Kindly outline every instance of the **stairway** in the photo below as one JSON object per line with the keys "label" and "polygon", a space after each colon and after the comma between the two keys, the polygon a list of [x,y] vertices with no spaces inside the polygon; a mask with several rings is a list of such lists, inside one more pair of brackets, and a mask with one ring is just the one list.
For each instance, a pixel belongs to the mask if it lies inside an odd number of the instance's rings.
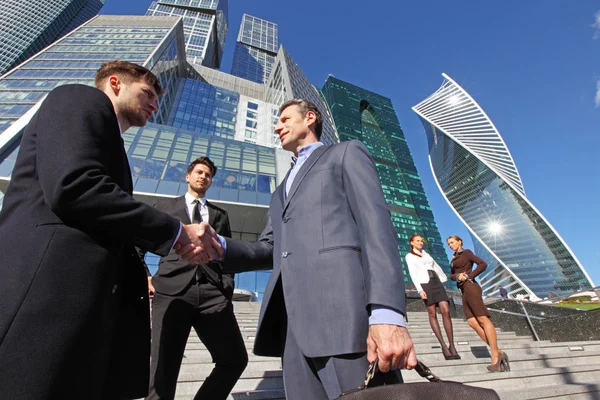
{"label": "stairway", "polygon": [[[535,342],[531,337],[517,336],[512,332],[498,331],[499,346],[510,356],[511,371],[503,373],[488,373],[485,366],[491,362],[487,348],[473,330],[462,319],[453,319],[456,347],[462,359],[446,361],[432,332],[425,312],[408,312],[408,327],[419,358],[440,378],[496,390],[503,400],[555,399],[600,400],[600,341],[576,342]],[[284,394],[280,359],[255,356],[252,351],[260,304],[235,302],[235,311],[249,354],[249,364],[229,397],[230,400],[284,400]],[[176,400],[192,399],[203,380],[213,368],[210,355],[193,331],[189,338],[179,377]],[[402,371],[406,382],[424,381],[413,371]]]}

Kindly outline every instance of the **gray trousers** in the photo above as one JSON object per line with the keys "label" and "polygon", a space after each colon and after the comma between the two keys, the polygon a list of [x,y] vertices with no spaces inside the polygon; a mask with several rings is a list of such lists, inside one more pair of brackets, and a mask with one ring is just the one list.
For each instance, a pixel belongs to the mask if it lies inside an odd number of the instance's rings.
{"label": "gray trousers", "polygon": [[[285,391],[287,400],[334,400],[343,393],[357,388],[363,384],[369,364],[365,353],[360,353],[314,358],[307,357],[302,354],[292,333],[288,329],[286,335],[286,341],[282,360],[283,364],[283,374]],[[399,369],[377,376],[374,385],[398,383],[403,383]]]}

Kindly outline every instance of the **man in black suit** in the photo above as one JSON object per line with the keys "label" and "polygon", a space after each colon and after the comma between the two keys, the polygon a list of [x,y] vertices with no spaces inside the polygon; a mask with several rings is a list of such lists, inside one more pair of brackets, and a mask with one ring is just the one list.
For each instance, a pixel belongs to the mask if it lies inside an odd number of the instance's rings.
{"label": "man in black suit", "polygon": [[165,256],[174,246],[203,245],[197,238],[202,229],[197,225],[183,225],[176,219],[132,198],[132,177],[120,133],[132,126],[143,126],[157,108],[157,97],[162,89],[156,77],[143,66],[116,60],[103,65],[96,74],[95,88],[82,85],[67,85],[56,88],[50,93],[24,130],[17,159],[0,215],[0,361],[0,398],[25,400],[84,399],[120,399],[146,396],[148,386],[150,334],[146,276],[134,245]]}
{"label": "man in black suit", "polygon": [[[216,365],[197,392],[195,399],[225,400],[247,365],[248,358],[242,336],[233,311],[232,298],[234,285],[233,274],[222,274],[220,266],[213,262],[202,264],[189,264],[173,251],[160,259],[158,272],[152,277],[147,267],[149,293],[154,295],[152,302],[152,336],[150,390],[147,399],[174,399],[176,384],[188,336],[192,326],[212,356]],[[207,221],[221,236],[232,237],[227,212],[207,201],[205,197],[217,169],[213,162],[207,157],[199,157],[188,166],[186,177],[188,191],[183,197],[158,199],[154,206],[184,223]],[[140,251],[140,258],[144,258],[145,251]]]}

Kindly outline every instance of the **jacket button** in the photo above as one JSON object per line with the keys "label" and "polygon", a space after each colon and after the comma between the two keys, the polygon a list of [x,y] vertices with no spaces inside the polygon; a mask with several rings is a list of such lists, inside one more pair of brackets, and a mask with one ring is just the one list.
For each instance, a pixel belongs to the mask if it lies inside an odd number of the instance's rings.
{"label": "jacket button", "polygon": [[111,292],[114,296],[117,293],[118,289],[118,285],[115,284],[112,289]]}
{"label": "jacket button", "polygon": [[287,252],[282,252],[281,256],[284,258],[285,258],[290,254]]}

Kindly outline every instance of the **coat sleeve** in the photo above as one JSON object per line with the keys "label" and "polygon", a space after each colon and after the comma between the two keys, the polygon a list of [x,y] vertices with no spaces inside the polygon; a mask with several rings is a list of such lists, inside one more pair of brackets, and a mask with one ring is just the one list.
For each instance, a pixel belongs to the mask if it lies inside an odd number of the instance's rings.
{"label": "coat sleeve", "polygon": [[448,279],[446,275],[442,269],[437,263],[434,259],[433,261],[434,265],[434,268],[439,278],[442,283],[446,282]]}
{"label": "coat sleeve", "polygon": [[359,230],[359,239],[361,244],[363,276],[365,280],[366,298],[368,305],[376,304],[394,309],[406,316],[405,291],[404,279],[397,241],[397,234],[392,224],[390,211],[384,197],[375,164],[366,147],[359,141],[353,140],[348,143],[342,161],[342,176],[345,193],[350,206],[350,210]]}
{"label": "coat sleeve", "polygon": [[451,280],[453,281],[457,281],[458,275],[458,273],[455,267],[451,266],[450,277]]}
{"label": "coat sleeve", "polygon": [[226,244],[226,252],[224,260],[221,263],[223,273],[236,273],[257,270],[267,270],[273,268],[273,232],[271,222],[270,213],[269,212],[267,223],[263,231],[257,241],[253,242],[247,242],[230,238],[225,238]]}
{"label": "coat sleeve", "polygon": [[420,281],[419,283],[417,268],[419,268],[419,264],[417,266],[418,260],[414,255],[413,257],[410,253],[405,256],[405,260],[409,271],[409,274],[413,283],[414,284],[417,291],[419,292],[423,290]]}
{"label": "coat sleeve", "polygon": [[467,256],[470,262],[474,264],[477,264],[476,268],[471,271],[468,275],[469,279],[471,279],[472,280],[483,272],[484,272],[487,267],[487,263],[480,258],[475,255],[471,250],[465,250],[466,253],[467,251]]}
{"label": "coat sleeve", "polygon": [[[84,231],[99,232],[123,242],[132,244],[161,255],[166,255],[174,243],[180,224],[178,220],[135,200],[112,179],[111,170],[117,162],[122,162],[124,151],[112,103],[105,94],[95,88],[67,85],[58,88],[51,92],[41,106],[36,120],[37,146],[36,170],[42,190],[44,201],[65,224],[73,225]],[[118,173],[131,173],[118,167]]]}

